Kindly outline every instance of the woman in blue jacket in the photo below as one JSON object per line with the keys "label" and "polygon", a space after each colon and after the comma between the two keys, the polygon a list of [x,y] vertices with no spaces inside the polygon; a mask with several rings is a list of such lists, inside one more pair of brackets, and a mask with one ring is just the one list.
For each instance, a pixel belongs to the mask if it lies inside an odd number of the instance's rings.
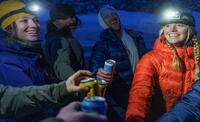
{"label": "woman in blue jacket", "polygon": [[[24,3],[14,0],[9,0],[0,3],[0,24],[1,28],[5,33],[6,38],[0,41],[0,84],[13,86],[18,87],[28,86],[33,85],[40,85],[47,84],[48,82],[47,78],[41,64],[41,58],[40,43],[38,38],[39,34],[40,26],[36,17],[36,16],[27,9]],[[38,117],[33,115],[18,121],[33,121],[43,117],[42,115],[47,116],[43,114],[37,113]]]}

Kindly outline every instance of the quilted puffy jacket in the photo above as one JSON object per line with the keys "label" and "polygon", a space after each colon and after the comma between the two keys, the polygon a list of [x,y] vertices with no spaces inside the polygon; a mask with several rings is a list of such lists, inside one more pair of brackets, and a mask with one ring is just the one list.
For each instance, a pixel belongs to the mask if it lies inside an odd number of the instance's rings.
{"label": "quilted puffy jacket", "polygon": [[154,121],[164,113],[170,110],[176,101],[180,100],[181,97],[190,90],[194,80],[195,65],[194,56],[193,46],[190,44],[183,47],[176,47],[177,53],[184,65],[184,69],[182,72],[174,70],[172,66],[172,61],[174,56],[174,52],[168,47],[164,40],[164,36],[159,36],[154,45],[153,50],[144,55],[137,65],[135,71],[131,89],[129,93],[129,97],[128,106],[126,114],[126,121],[131,122]]}

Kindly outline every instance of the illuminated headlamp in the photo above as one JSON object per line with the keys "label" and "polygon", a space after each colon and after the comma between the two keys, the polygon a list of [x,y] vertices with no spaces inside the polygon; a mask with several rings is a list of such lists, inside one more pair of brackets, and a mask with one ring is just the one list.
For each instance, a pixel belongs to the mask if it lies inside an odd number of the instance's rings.
{"label": "illuminated headlamp", "polygon": [[168,20],[173,19],[180,19],[181,17],[181,16],[180,12],[176,11],[167,11],[164,16],[165,19],[170,19]]}
{"label": "illuminated headlamp", "polygon": [[27,11],[35,13],[41,10],[41,5],[38,3],[29,3],[26,7],[26,9]]}
{"label": "illuminated headlamp", "polygon": [[162,16],[163,16],[161,21],[160,24],[163,25],[173,23],[181,23],[186,24],[191,26],[195,26],[195,22],[194,18],[191,14],[183,12],[177,11],[169,10],[165,12],[164,12]]}

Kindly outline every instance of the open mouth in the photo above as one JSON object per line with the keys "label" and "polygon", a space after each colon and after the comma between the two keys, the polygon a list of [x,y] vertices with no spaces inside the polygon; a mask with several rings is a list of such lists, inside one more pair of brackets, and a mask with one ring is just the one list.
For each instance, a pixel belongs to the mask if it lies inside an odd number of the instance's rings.
{"label": "open mouth", "polygon": [[114,21],[111,21],[112,26],[114,24],[118,24],[118,21],[116,20],[112,20]]}
{"label": "open mouth", "polygon": [[30,30],[26,31],[26,33],[33,36],[37,36],[38,35],[38,31],[34,30]]}
{"label": "open mouth", "polygon": [[169,34],[169,37],[172,38],[177,38],[181,35],[179,34]]}

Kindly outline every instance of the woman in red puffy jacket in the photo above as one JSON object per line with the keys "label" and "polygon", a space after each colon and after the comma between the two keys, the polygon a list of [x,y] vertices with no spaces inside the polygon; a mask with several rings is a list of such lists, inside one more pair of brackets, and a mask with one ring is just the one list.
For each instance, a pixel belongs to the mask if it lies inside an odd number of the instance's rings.
{"label": "woman in red puffy jacket", "polygon": [[172,16],[162,21],[162,27],[160,31],[160,35],[157,39],[154,45],[153,50],[144,55],[138,63],[134,74],[134,78],[132,83],[132,87],[129,94],[129,99],[128,106],[126,114],[126,122],[141,122],[148,121],[153,122],[164,113],[170,110],[176,101],[180,100],[184,94],[191,90],[191,87],[195,80],[199,79],[198,75],[199,73],[199,56],[200,58],[199,50],[199,46],[196,32],[194,28],[195,26],[195,21],[192,15],[183,12],[177,11]]}

